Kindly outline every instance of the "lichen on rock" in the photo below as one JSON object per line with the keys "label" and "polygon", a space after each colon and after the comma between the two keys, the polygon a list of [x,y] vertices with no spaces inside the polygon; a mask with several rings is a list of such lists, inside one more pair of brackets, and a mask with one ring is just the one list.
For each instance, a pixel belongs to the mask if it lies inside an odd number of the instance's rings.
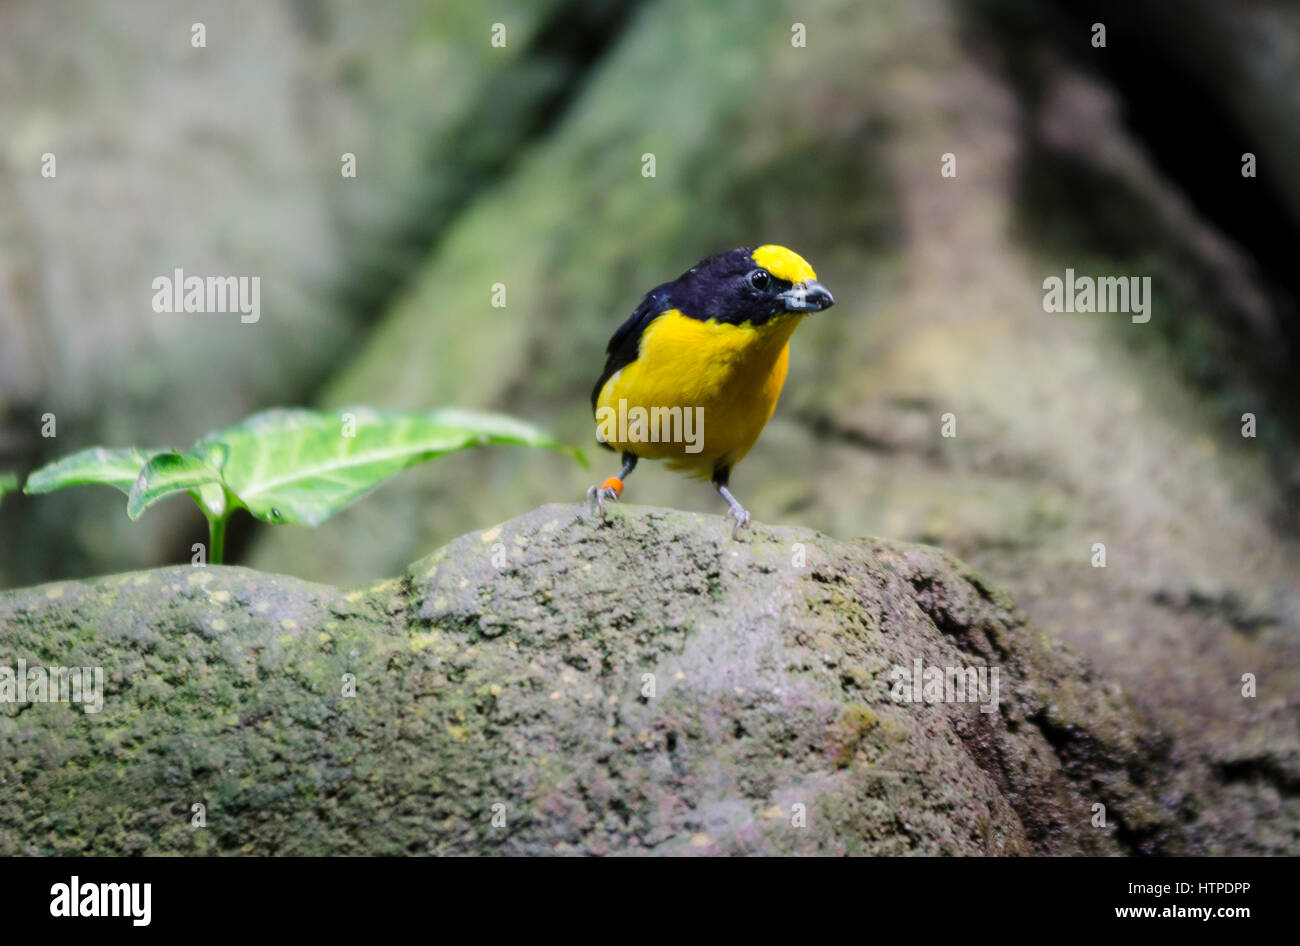
{"label": "lichen on rock", "polygon": [[[450,543],[393,580],[343,590],[235,567],[170,568],[0,594],[0,661],[104,667],[107,680],[101,714],[58,703],[3,705],[0,717],[0,854],[484,854],[1055,854],[1194,853],[1204,847],[1182,812],[1197,805],[1173,748],[1124,694],[1026,621],[1005,594],[938,549],[869,539],[842,543],[809,530],[756,525],[737,540],[722,517],[618,505],[600,525],[575,505],[553,505]],[[997,669],[996,712],[973,702],[902,702],[894,697],[919,660],[924,668]],[[201,805],[206,827],[193,827],[195,805]]]}

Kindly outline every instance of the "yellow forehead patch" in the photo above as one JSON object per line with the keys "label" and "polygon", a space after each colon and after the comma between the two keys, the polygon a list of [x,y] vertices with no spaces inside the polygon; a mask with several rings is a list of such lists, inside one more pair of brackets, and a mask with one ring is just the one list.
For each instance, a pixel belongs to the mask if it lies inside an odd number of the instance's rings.
{"label": "yellow forehead patch", "polygon": [[816,274],[810,265],[799,255],[786,247],[768,244],[757,248],[751,254],[757,264],[779,279],[794,283],[816,279]]}

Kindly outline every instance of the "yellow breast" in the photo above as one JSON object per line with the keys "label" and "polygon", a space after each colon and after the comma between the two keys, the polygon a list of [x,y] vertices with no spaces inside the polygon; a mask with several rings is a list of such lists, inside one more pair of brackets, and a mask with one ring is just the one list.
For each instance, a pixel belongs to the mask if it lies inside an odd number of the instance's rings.
{"label": "yellow breast", "polygon": [[637,359],[609,378],[597,400],[597,419],[627,415],[638,407],[652,420],[658,408],[659,426],[651,423],[644,433],[652,436],[676,425],[677,438],[648,440],[630,424],[616,430],[611,426],[601,428],[611,446],[647,459],[660,459],[705,478],[717,464],[734,465],[751,449],[775,409],[788,369],[788,340],[803,316],[797,312],[779,316],[760,326],[727,324],[690,318],[670,309],[657,318],[643,333]]}

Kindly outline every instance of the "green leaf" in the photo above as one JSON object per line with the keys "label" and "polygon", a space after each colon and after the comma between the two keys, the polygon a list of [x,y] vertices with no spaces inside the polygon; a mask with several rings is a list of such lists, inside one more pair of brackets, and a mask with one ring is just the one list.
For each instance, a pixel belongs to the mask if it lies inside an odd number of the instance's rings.
{"label": "green leaf", "polygon": [[[219,468],[223,487],[256,517],[275,523],[319,525],[393,474],[434,457],[484,444],[514,444],[577,453],[532,424],[500,415],[449,409],[420,414],[352,408],[335,413],[282,408],[257,414],[234,426],[208,435],[193,448],[204,463]],[[219,445],[226,447],[225,457],[215,458]]]}
{"label": "green leaf", "polygon": [[589,464],[580,450],[561,443],[540,428],[511,416],[456,408],[444,408],[432,411],[422,416],[429,422],[478,431],[480,444],[516,445],[555,450],[570,455],[585,468]]}
{"label": "green leaf", "polygon": [[161,499],[178,492],[188,492],[207,514],[220,515],[225,511],[224,493],[220,488],[221,477],[219,466],[211,462],[205,451],[196,449],[183,453],[164,453],[154,457],[140,470],[129,492],[127,512],[132,520],[136,519],[149,507]]}
{"label": "green leaf", "polygon": [[97,484],[112,485],[128,495],[128,515],[134,520],[157,501],[183,491],[193,498],[218,532],[233,509],[242,506],[256,517],[275,523],[319,525],[392,474],[440,455],[487,444],[520,445],[566,452],[586,466],[584,456],[533,425],[507,416],[459,409],[444,409],[422,414],[354,408],[336,413],[282,408],[259,413],[232,427],[210,433],[187,451],[91,448],[33,472],[26,485],[27,493],[42,493],[74,485]]}
{"label": "green leaf", "polygon": [[18,479],[15,473],[9,472],[0,473],[0,499],[7,493],[18,490]]}
{"label": "green leaf", "polygon": [[146,449],[134,448],[112,449],[101,447],[94,447],[74,454],[42,467],[29,476],[23,490],[27,494],[41,494],[71,486],[100,484],[114,487],[128,495],[142,469],[154,456],[168,452],[167,448]]}
{"label": "green leaf", "polygon": [[220,517],[226,514],[229,510],[228,496],[219,481],[206,484],[196,489],[187,491],[189,494],[209,518]]}

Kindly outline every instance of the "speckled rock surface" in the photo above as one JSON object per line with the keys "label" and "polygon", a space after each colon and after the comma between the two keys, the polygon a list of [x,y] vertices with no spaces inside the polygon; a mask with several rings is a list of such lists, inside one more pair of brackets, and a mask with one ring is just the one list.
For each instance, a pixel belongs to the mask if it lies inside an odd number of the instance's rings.
{"label": "speckled rock surface", "polygon": [[[338,589],[239,568],[170,568],[0,594],[0,665],[103,666],[106,679],[102,713],[66,704],[0,704],[0,854],[218,853],[279,854],[504,853],[1132,854],[1215,851],[1199,821],[1213,788],[1121,691],[1027,622],[1006,595],[936,548],[864,539],[843,543],[808,530],[757,525],[737,541],[722,517],[618,505],[602,527],[581,518],[581,507],[553,505],[455,541],[411,566],[407,575],[362,588]],[[970,702],[900,702],[891,697],[891,668],[923,666],[997,669],[997,712]],[[193,827],[194,805],[202,805],[206,827]],[[1094,826],[1096,804],[1105,808],[1105,826]]]}

